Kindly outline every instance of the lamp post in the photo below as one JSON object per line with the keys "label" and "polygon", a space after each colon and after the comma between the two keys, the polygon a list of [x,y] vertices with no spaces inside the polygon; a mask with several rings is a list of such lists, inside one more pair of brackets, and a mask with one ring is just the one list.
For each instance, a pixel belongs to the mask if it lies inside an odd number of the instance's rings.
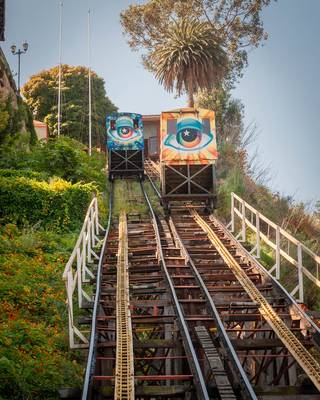
{"label": "lamp post", "polygon": [[27,51],[29,46],[27,42],[24,42],[22,45],[23,50],[19,49],[17,51],[17,47],[14,43],[11,47],[11,51],[13,55],[18,55],[18,93],[20,96],[20,78],[21,66],[21,62],[20,60],[21,54],[25,54]]}

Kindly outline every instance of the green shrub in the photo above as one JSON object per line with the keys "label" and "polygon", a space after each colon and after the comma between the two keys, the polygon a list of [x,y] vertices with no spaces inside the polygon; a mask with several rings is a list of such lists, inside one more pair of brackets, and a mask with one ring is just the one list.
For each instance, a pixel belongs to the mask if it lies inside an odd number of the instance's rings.
{"label": "green shrub", "polygon": [[68,181],[75,183],[80,181],[87,182],[93,182],[99,186],[101,190],[104,190],[106,181],[104,169],[105,165],[105,154],[93,150],[91,158],[86,152],[86,147],[82,144],[73,139],[65,137],[53,138],[47,141],[40,141],[33,147],[29,146],[30,138],[26,139],[25,135],[20,135],[14,138],[9,138],[0,148],[0,168],[7,169],[26,170],[30,170],[50,176],[57,176]]}
{"label": "green shrub", "polygon": [[83,184],[79,183],[73,184],[60,179],[53,180],[49,183],[44,181],[41,182],[23,177],[0,177],[0,201],[1,205],[0,216],[1,223],[15,223],[21,226],[26,224],[31,225],[38,224],[42,227],[49,229],[65,230],[81,225],[95,186],[91,184]]}
{"label": "green shrub", "polygon": [[49,179],[49,177],[47,174],[33,171],[31,170],[26,170],[4,169],[0,169],[0,176],[5,177],[23,177],[33,179],[40,181],[45,181]]}
{"label": "green shrub", "polygon": [[1,316],[0,333],[0,399],[7,399],[27,400],[36,399],[59,399],[57,389],[64,386],[81,385],[81,379],[83,368],[77,351],[68,352],[68,335],[67,314],[65,302],[65,288],[61,275],[65,264],[78,235],[72,234],[62,234],[33,230],[19,230],[17,226],[11,224],[0,228],[0,312]]}
{"label": "green shrub", "polygon": [[218,184],[218,208],[217,213],[220,218],[225,221],[229,219],[230,211],[230,206],[231,192],[234,192],[239,195],[242,196],[245,190],[245,179],[243,171],[239,169],[233,169],[228,172],[227,177]]}

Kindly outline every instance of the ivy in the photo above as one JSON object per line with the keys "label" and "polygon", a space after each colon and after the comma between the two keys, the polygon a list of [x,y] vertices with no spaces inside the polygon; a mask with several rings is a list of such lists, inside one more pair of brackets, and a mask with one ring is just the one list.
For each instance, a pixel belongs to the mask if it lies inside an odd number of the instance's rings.
{"label": "ivy", "polygon": [[54,179],[50,182],[40,181],[23,177],[0,177],[0,201],[2,205],[0,212],[0,222],[5,223],[11,222],[22,226],[27,224],[32,225],[36,224],[47,229],[64,230],[75,228],[81,224],[92,195],[95,186],[91,184],[71,183],[58,178]]}

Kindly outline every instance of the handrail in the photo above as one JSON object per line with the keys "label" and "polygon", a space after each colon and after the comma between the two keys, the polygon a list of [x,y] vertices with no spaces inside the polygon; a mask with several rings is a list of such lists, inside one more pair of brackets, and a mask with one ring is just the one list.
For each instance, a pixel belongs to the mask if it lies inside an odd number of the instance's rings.
{"label": "handrail", "polygon": [[[83,332],[75,325],[74,316],[74,307],[82,308],[92,301],[91,296],[84,290],[84,285],[95,277],[92,270],[93,264],[93,257],[98,260],[99,258],[93,249],[98,244],[100,231],[104,231],[104,228],[100,225],[99,220],[98,202],[95,196],[89,206],[78,238],[73,250],[65,267],[62,277],[65,282],[67,297],[68,318],[69,326],[69,342],[70,348],[82,348],[88,346],[88,340]],[[77,299],[73,298],[76,292]],[[76,340],[81,340],[79,344]]]}
{"label": "handrail", "polygon": [[90,337],[89,350],[84,381],[82,395],[82,400],[87,400],[90,394],[89,392],[91,381],[92,376],[94,372],[95,366],[95,362],[97,335],[97,319],[99,303],[100,302],[102,266],[103,262],[103,257],[105,253],[108,238],[111,225],[113,204],[113,183],[111,183],[111,189],[109,199],[109,211],[108,220],[100,256],[96,277],[96,292],[94,298],[94,302],[92,318],[91,330]]}
{"label": "handrail", "polygon": [[161,195],[160,192],[151,178],[147,172],[146,174],[148,179],[150,183],[158,198],[161,199]]}
{"label": "handrail", "polygon": [[[313,282],[318,287],[320,287],[319,271],[320,263],[320,256],[316,254],[305,245],[295,238],[289,233],[266,217],[240,197],[234,193],[231,193],[231,221],[227,227],[231,232],[235,233],[236,223],[236,217],[240,219],[241,229],[235,238],[242,242],[246,241],[247,235],[247,227],[256,234],[256,242],[254,247],[251,252],[258,258],[260,258],[261,248],[261,240],[275,252],[275,265],[268,271],[272,273],[275,272],[276,279],[280,280],[281,270],[281,256],[297,269],[298,277],[298,283],[292,291],[291,295],[295,296],[298,292],[298,301],[303,302],[304,298],[303,276],[305,276]],[[315,263],[315,273],[309,270],[304,264],[304,255],[310,256],[311,261]],[[295,257],[290,254],[290,250],[291,246],[296,246]],[[284,241],[289,250],[285,251],[283,247]],[[263,230],[263,224],[266,229]]]}
{"label": "handrail", "polygon": [[[238,250],[241,255],[255,265],[259,271],[266,275],[281,292],[293,308],[295,313],[300,316],[300,318],[304,320],[307,326],[309,326],[313,328],[316,334],[320,337],[320,329],[305,311],[301,307],[296,300],[284,287],[255,257],[237,241],[233,234],[228,230],[226,226],[219,221],[211,214],[208,218],[217,225],[224,233],[228,237],[230,241],[236,245],[239,244]],[[319,347],[317,342],[314,343]]]}

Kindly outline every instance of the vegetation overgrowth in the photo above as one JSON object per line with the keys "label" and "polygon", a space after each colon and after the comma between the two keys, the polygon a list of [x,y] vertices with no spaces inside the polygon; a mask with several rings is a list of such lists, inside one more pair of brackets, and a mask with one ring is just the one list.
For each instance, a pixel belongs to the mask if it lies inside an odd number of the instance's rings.
{"label": "vegetation overgrowth", "polygon": [[116,180],[114,184],[114,209],[113,214],[117,216],[120,214],[121,210],[124,210],[127,214],[131,213],[138,213],[142,215],[148,215],[148,209],[144,199],[140,185],[139,181],[133,180],[124,180]]}
{"label": "vegetation overgrowth", "polygon": [[61,278],[62,271],[76,239],[76,232],[72,233],[59,234],[41,230],[19,229],[13,224],[8,224],[0,228],[0,261],[1,265],[0,278],[0,310],[1,314],[0,337],[0,398],[5,399],[55,399],[59,398],[57,391],[60,387],[80,384],[82,372],[81,357],[75,352],[68,352],[67,316],[66,312],[64,283]]}
{"label": "vegetation overgrowth", "polygon": [[43,228],[57,231],[73,229],[78,227],[82,223],[85,212],[92,197],[92,194],[95,188],[94,184],[71,183],[59,178],[52,179],[49,183],[23,177],[0,177],[0,201],[2,206],[0,212],[0,223],[14,223],[18,226],[33,225],[37,224]]}
{"label": "vegetation overgrowth", "polygon": [[65,300],[66,296],[62,273],[76,241],[88,205],[94,193],[98,194],[101,216],[106,216],[105,197],[105,155],[94,151],[91,158],[86,154],[84,145],[72,139],[63,137],[30,145],[28,134],[9,136],[0,147],[0,198],[1,204],[0,239],[0,309],[2,320],[0,327],[0,399],[59,399],[58,388],[81,385],[83,370],[83,354],[68,349],[68,333],[67,312]]}
{"label": "vegetation overgrowth", "polygon": [[37,140],[36,132],[33,123],[33,117],[31,112],[28,106],[22,99],[23,98],[17,96],[14,100],[12,96],[8,96],[4,101],[0,101],[0,145],[8,139],[13,137],[19,132],[28,132],[30,136],[28,136],[30,144],[35,144]]}
{"label": "vegetation overgrowth", "polygon": [[74,183],[79,182],[92,182],[97,185],[100,191],[104,190],[105,184],[105,175],[101,172],[105,167],[105,154],[94,151],[92,158],[87,154],[85,146],[76,140],[68,137],[52,138],[47,141],[38,141],[34,146],[30,146],[28,135],[20,135],[7,140],[0,148],[0,169],[12,169],[20,171],[22,177],[31,172],[31,174],[36,173],[45,174],[46,177],[55,176]]}
{"label": "vegetation overgrowth", "polygon": [[[89,105],[88,92],[88,68],[81,66],[72,66],[64,64],[62,67],[62,89],[63,111],[61,129],[62,134],[78,140],[83,143],[88,143],[88,109]],[[50,135],[56,136],[58,132],[57,107],[57,101],[58,73],[59,67],[57,66],[48,70],[44,70],[32,76],[22,88],[22,92],[35,118],[46,123],[49,129]],[[99,146],[103,147],[105,142],[104,132],[105,126],[105,118],[106,114],[114,112],[118,109],[107,96],[104,85],[104,80],[91,70],[92,104],[92,142],[94,146]]]}

